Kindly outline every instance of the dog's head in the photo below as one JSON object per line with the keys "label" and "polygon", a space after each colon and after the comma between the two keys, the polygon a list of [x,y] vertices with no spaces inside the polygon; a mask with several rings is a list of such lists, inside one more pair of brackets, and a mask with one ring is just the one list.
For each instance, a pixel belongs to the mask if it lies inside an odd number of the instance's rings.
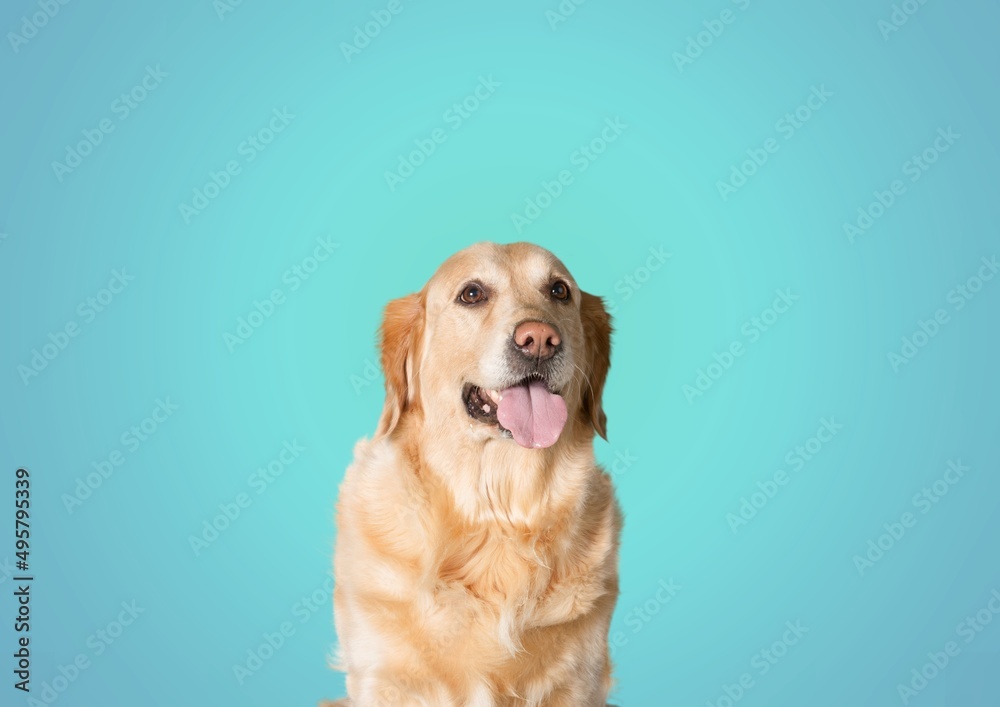
{"label": "dog's head", "polygon": [[528,243],[501,245],[481,242],[455,254],[444,263],[420,292],[389,302],[381,330],[381,358],[386,384],[386,400],[377,435],[389,434],[405,414],[422,414],[427,433],[462,434],[481,440],[504,437],[530,449],[556,445],[567,425],[606,435],[606,418],[602,406],[602,393],[610,362],[610,318],[600,298],[583,292],[563,264],[549,251]]}

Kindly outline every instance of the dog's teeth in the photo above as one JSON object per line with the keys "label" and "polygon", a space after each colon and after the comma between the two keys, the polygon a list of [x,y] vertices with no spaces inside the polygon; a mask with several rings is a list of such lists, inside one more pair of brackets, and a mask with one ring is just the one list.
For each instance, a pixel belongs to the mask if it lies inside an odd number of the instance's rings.
{"label": "dog's teeth", "polygon": [[488,394],[496,403],[503,399],[499,392],[495,390],[488,390]]}
{"label": "dog's teeth", "polygon": [[491,409],[490,405],[489,404],[485,404],[483,407],[484,412],[488,414],[490,413]]}

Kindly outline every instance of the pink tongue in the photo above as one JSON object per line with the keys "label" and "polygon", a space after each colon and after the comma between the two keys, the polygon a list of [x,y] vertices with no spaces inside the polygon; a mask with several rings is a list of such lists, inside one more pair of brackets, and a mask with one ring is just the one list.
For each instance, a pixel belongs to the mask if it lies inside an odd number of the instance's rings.
{"label": "pink tongue", "polygon": [[544,448],[550,446],[556,442],[567,420],[567,410],[565,402],[561,396],[549,392],[541,380],[532,380],[529,384],[516,386],[501,391],[502,398],[499,404],[497,413],[500,424],[511,432],[516,442],[523,447],[532,448]]}

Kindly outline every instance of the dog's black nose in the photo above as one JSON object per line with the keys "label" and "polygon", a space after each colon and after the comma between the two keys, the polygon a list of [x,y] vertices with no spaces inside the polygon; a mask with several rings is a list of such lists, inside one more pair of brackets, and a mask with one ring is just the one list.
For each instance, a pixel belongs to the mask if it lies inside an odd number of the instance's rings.
{"label": "dog's black nose", "polygon": [[515,346],[526,356],[532,359],[545,360],[552,358],[559,349],[561,341],[558,331],[552,325],[539,321],[525,321],[516,327],[513,338]]}

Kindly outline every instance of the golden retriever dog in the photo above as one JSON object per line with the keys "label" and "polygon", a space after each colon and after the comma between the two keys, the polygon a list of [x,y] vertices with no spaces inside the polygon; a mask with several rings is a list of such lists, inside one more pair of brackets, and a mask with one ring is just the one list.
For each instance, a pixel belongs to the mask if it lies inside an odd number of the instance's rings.
{"label": "golden retriever dog", "polygon": [[420,291],[388,303],[379,337],[387,397],[373,438],[359,441],[339,492],[336,519],[334,614],[340,645],[336,668],[345,671],[349,698],[334,704],[366,707],[604,707],[613,680],[607,633],[618,594],[618,546],[622,520],[609,477],[594,459],[593,439],[607,430],[601,397],[610,362],[611,322],[600,298],[582,291],[565,266],[546,249],[527,243],[478,243],[448,258]]}

